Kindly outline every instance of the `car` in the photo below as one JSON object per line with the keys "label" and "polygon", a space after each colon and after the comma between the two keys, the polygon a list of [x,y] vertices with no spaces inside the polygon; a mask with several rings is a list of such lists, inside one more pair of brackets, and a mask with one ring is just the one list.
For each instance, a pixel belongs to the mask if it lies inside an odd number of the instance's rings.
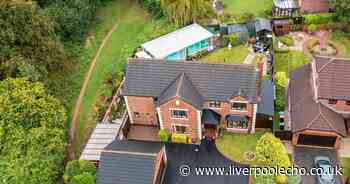
{"label": "car", "polygon": [[318,156],[314,158],[314,164],[317,169],[318,170],[322,169],[322,172],[319,173],[318,172],[316,176],[317,184],[334,184],[335,182],[335,176],[333,170],[334,169],[331,162],[330,158],[325,156]]}

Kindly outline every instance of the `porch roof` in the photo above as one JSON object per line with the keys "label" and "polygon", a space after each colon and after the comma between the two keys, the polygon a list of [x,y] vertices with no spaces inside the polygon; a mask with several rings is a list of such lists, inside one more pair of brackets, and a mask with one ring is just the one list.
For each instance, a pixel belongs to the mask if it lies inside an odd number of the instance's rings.
{"label": "porch roof", "polygon": [[202,117],[201,118],[202,124],[213,125],[219,125],[221,119],[221,115],[219,114],[213,110],[209,109],[203,109],[202,113]]}
{"label": "porch roof", "polygon": [[229,115],[227,115],[225,119],[229,121],[239,121],[248,122],[248,120],[246,116],[231,114]]}

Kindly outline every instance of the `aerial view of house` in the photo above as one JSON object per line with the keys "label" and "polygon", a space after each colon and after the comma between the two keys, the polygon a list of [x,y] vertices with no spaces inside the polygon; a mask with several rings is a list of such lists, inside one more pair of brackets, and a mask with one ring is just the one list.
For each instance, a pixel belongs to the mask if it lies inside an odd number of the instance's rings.
{"label": "aerial view of house", "polygon": [[2,0],[0,6],[0,184],[350,184],[350,0],[92,0],[67,1],[63,0],[46,1],[40,0]]}

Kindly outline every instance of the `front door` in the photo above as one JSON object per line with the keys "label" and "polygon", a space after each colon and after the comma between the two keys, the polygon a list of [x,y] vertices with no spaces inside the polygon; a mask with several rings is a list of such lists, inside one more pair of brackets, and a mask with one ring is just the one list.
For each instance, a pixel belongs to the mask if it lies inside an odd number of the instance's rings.
{"label": "front door", "polygon": [[218,130],[216,125],[205,125],[204,130],[204,137],[207,138],[211,139],[215,139],[217,138]]}

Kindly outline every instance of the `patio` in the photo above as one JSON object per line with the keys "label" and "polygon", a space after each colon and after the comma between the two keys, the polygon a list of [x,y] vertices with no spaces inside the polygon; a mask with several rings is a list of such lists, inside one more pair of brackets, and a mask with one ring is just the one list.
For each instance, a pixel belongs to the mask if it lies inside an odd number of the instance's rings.
{"label": "patio", "polygon": [[134,125],[130,125],[130,127],[127,135],[127,139],[130,140],[137,140],[154,141],[159,141],[158,132],[159,132],[159,128],[155,126],[150,126]]}

